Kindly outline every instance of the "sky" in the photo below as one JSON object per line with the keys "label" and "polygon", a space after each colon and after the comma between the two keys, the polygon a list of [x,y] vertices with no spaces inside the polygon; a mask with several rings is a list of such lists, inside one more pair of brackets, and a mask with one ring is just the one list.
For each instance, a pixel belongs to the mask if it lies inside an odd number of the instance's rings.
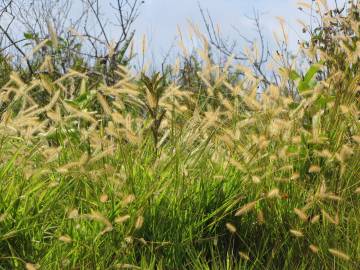
{"label": "sky", "polygon": [[[252,23],[247,17],[252,16],[255,10],[261,14],[261,21],[262,31],[271,48],[274,46],[274,32],[280,33],[281,29],[277,16],[282,17],[285,21],[290,43],[289,47],[295,49],[297,46],[298,40],[306,38],[303,34],[301,25],[296,20],[300,19],[307,23],[310,23],[310,17],[298,9],[298,2],[312,3],[312,0],[304,0],[300,1],[296,0],[145,0],[135,27],[137,31],[137,44],[141,43],[140,41],[143,34],[147,35],[149,51],[153,54],[155,61],[164,57],[167,53],[173,44],[177,44],[174,40],[177,35],[178,25],[185,34],[189,24],[189,20],[199,26],[204,32],[205,28],[201,18],[201,14],[199,10],[199,5],[210,13],[215,23],[219,25],[224,37],[240,40],[234,27],[238,29],[241,34],[254,39],[256,32]],[[334,7],[335,0],[328,0],[329,7]],[[337,0],[340,7],[346,0]]]}
{"label": "sky", "polygon": [[[189,27],[189,21],[200,27],[201,32],[206,32],[202,19],[199,6],[204,10],[209,12],[215,24],[219,24],[222,34],[222,36],[231,40],[238,40],[240,50],[245,46],[245,42],[241,43],[241,39],[234,28],[249,39],[254,40],[256,33],[253,22],[247,18],[253,16],[254,11],[259,12],[261,20],[260,23],[266,41],[270,47],[274,47],[274,38],[273,33],[280,33],[281,30],[279,22],[276,17],[279,16],[285,20],[290,42],[290,48],[296,48],[297,41],[304,38],[301,27],[296,19],[301,19],[307,23],[311,19],[297,8],[299,0],[143,0],[144,4],[141,6],[139,16],[134,25],[134,29],[136,29],[135,46],[139,52],[142,42],[142,38],[145,33],[147,40],[148,54],[153,62],[159,62],[166,56],[170,49],[175,55],[178,50],[177,28],[180,28],[186,39]],[[100,0],[103,18],[109,22],[114,21],[113,9],[111,8],[109,3],[116,0]],[[83,0],[74,0],[71,14],[76,18],[81,11]],[[117,37],[116,28],[110,30],[109,36]],[[334,0],[328,0],[329,4],[333,6]],[[313,0],[301,0],[310,4]],[[338,0],[339,5],[347,0]]]}
{"label": "sky", "polygon": [[146,0],[141,10],[141,15],[138,20],[136,26],[139,35],[145,33],[148,35],[150,44],[153,49],[166,51],[173,41],[176,34],[178,25],[184,32],[188,27],[188,19],[204,29],[199,8],[199,4],[204,10],[208,10],[215,23],[219,24],[224,36],[237,38],[237,32],[232,28],[236,27],[243,35],[249,36],[253,36],[254,30],[252,23],[246,16],[252,16],[254,10],[260,12],[263,30],[267,37],[271,37],[273,31],[279,30],[279,26],[276,16],[283,16],[293,27],[298,28],[295,18],[301,17],[301,13],[297,8],[296,0],[197,0]]}
{"label": "sky", "polygon": [[253,15],[254,10],[258,11],[261,15],[261,22],[262,30],[266,38],[269,42],[273,37],[273,31],[278,32],[280,28],[276,15],[284,18],[289,25],[289,34],[293,46],[297,43],[298,36],[301,31],[300,25],[296,22],[296,18],[304,17],[297,8],[297,0],[147,0],[141,9],[141,14],[136,24],[137,34],[137,41],[145,33],[148,39],[149,46],[149,50],[154,54],[156,58],[165,56],[174,41],[177,34],[178,25],[183,32],[187,32],[189,19],[203,30],[205,29],[201,18],[201,14],[199,10],[199,4],[204,10],[208,10],[215,23],[219,24],[221,30],[224,36],[234,40],[239,38],[234,27],[238,29],[243,35],[253,38],[256,32],[252,23],[247,17]]}
{"label": "sky", "polygon": [[[137,31],[136,41],[138,45],[141,44],[142,35],[146,34],[148,41],[148,50],[153,56],[154,62],[165,57],[172,45],[175,45],[172,51],[176,51],[178,42],[175,39],[177,35],[177,26],[186,34],[189,24],[189,20],[198,26],[205,32],[204,26],[199,8],[199,5],[210,14],[214,22],[219,25],[223,36],[230,39],[238,40],[241,50],[244,45],[239,37],[234,27],[243,35],[253,40],[257,34],[252,21],[247,18],[252,16],[255,10],[260,13],[262,31],[270,48],[274,48],[274,32],[280,33],[281,29],[277,16],[282,17],[286,23],[286,27],[289,37],[289,45],[290,49],[296,49],[299,40],[308,38],[302,33],[302,26],[296,21],[300,19],[306,23],[310,23],[310,16],[299,10],[298,2],[310,3],[314,0],[204,0],[146,0],[140,11],[140,15],[136,23],[135,27]],[[335,7],[335,0],[327,0],[329,7]],[[337,0],[338,5],[341,7],[346,0]]]}

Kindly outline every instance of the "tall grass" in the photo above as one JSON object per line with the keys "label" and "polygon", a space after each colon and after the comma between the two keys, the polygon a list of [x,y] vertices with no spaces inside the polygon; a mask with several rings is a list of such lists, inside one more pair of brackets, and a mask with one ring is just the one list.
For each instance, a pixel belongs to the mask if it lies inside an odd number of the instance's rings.
{"label": "tall grass", "polygon": [[[313,41],[300,49],[300,57],[306,57],[314,62],[303,75],[291,65],[274,67],[273,71],[280,77],[279,83],[262,87],[262,81],[244,66],[229,64],[224,69],[211,63],[206,44],[199,54],[203,59],[202,71],[198,72],[205,88],[184,90],[177,82],[170,82],[157,74],[150,76],[133,74],[121,66],[117,71],[122,79],[112,86],[104,84],[92,86],[85,74],[73,71],[56,80],[45,74],[26,82],[14,72],[0,91],[1,118],[0,129],[0,269],[310,269],[356,269],[360,263],[360,194],[359,51],[359,7],[356,3],[345,17],[324,15],[324,26],[336,22],[340,30],[336,33],[323,33],[327,41],[325,49],[321,40]],[[229,74],[235,69],[244,75],[235,80],[229,80]],[[289,85],[295,85],[298,93],[289,96]],[[52,70],[50,60],[41,67],[45,70]]]}

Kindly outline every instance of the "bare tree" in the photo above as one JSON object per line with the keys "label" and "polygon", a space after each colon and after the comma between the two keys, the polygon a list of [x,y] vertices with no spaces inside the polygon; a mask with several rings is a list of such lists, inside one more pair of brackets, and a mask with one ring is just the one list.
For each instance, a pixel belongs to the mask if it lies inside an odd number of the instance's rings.
{"label": "bare tree", "polygon": [[[114,81],[116,65],[125,61],[125,55],[134,36],[133,25],[139,14],[139,8],[145,1],[135,0],[111,0],[107,1],[93,0],[79,0],[75,1],[67,0],[0,0],[0,19],[6,20],[6,25],[1,22],[0,35],[0,52],[11,51],[25,60],[32,76],[33,72],[32,66],[36,61],[40,63],[45,57],[50,55],[63,73],[73,66],[78,59],[84,59],[86,64],[97,65],[102,67],[89,71],[102,76],[108,84]],[[46,40],[51,40],[51,35],[55,35],[60,46],[43,46],[37,53],[37,58],[29,60],[26,52]],[[115,20],[107,19],[110,13]],[[72,10],[77,9],[76,16]],[[6,44],[1,40],[6,40]]]}
{"label": "bare tree", "polygon": [[[111,1],[109,4],[113,11],[116,19],[116,21],[109,21],[105,19],[102,13],[99,0],[82,0],[90,10],[83,28],[83,37],[87,39],[92,49],[92,57],[96,59],[101,59],[101,63],[104,68],[104,73],[114,69],[116,65],[118,56],[122,57],[128,47],[134,36],[135,32],[132,27],[139,14],[139,6],[145,2],[137,0],[116,0],[114,5]],[[87,22],[91,16],[91,14],[97,23],[98,27],[99,28],[94,31],[89,30],[89,26]],[[116,39],[111,41],[108,35],[111,31],[111,27],[118,29]]]}
{"label": "bare tree", "polygon": [[250,48],[254,48],[258,43],[260,46],[258,55],[254,59],[250,59],[248,55],[244,52],[238,49],[238,44],[239,40],[233,39],[229,40],[223,37],[219,29],[216,25],[208,10],[204,10],[199,4],[199,8],[206,31],[209,41],[210,45],[217,49],[220,54],[227,58],[231,56],[236,60],[246,62],[252,66],[257,75],[261,78],[262,82],[266,85],[270,84],[270,80],[264,69],[264,64],[267,62],[270,55],[268,45],[265,40],[264,36],[261,29],[260,14],[254,10],[253,17],[246,17],[252,21],[256,32],[258,36],[256,40],[252,40],[243,35],[239,29],[235,27],[233,27],[242,41],[246,43]]}

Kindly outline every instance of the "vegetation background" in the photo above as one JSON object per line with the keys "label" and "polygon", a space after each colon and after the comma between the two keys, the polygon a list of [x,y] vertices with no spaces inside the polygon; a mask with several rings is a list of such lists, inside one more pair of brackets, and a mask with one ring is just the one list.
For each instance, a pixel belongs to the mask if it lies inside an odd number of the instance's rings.
{"label": "vegetation background", "polygon": [[[113,1],[120,31],[113,42],[109,37],[108,25],[103,23],[100,1],[84,0],[84,9],[77,21],[69,20],[71,1],[30,1],[3,1],[0,7],[0,17],[7,18],[0,28],[0,269],[336,269],[358,269],[360,262],[360,146],[359,100],[360,84],[360,2],[350,1],[341,6],[321,0],[298,3],[300,11],[310,15],[311,23],[299,21],[309,40],[300,41],[297,51],[289,50],[286,24],[279,18],[281,32],[275,35],[276,50],[268,49],[259,23],[260,15],[254,12],[253,20],[258,36],[257,43],[243,37],[249,48],[239,51],[221,36],[210,14],[203,7],[199,8],[206,30],[204,34],[194,25],[190,24],[190,33],[199,45],[191,49],[181,42],[179,57],[172,62],[165,61],[158,67],[148,67],[143,59],[147,56],[145,39],[139,56],[135,54],[133,24],[141,12],[142,1]],[[134,65],[134,58],[140,59],[140,65]],[[19,24],[26,30],[18,34]],[[179,31],[179,40],[184,41],[183,34]]]}

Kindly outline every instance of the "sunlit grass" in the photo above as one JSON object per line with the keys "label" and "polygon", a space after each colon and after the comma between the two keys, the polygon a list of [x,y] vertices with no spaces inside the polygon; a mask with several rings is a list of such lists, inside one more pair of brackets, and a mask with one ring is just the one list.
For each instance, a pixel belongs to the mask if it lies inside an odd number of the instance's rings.
{"label": "sunlit grass", "polygon": [[[281,83],[266,86],[246,67],[236,66],[245,74],[235,82],[227,80],[230,70],[222,70],[216,65],[205,66],[199,74],[206,88],[185,90],[157,74],[150,76],[135,76],[121,66],[118,72],[124,78],[111,87],[104,84],[91,88],[86,75],[73,70],[57,80],[44,76],[25,82],[14,72],[0,92],[1,117],[0,128],[0,269],[170,269],[355,269],[360,263],[360,229],[359,82],[358,61],[343,71],[340,66],[354,58],[353,53],[341,46],[336,51],[324,53],[316,44],[305,51],[310,59],[316,51],[322,60],[310,67],[305,76],[293,76],[296,71],[288,67],[276,68]],[[289,81],[301,89],[296,96],[290,97],[288,89]],[[359,46],[351,36],[343,36],[347,42]],[[205,58],[209,56],[205,45],[199,55]],[[358,23],[354,18],[353,30],[358,38]],[[350,17],[336,19],[348,25]],[[327,75],[316,77],[317,72]]]}

